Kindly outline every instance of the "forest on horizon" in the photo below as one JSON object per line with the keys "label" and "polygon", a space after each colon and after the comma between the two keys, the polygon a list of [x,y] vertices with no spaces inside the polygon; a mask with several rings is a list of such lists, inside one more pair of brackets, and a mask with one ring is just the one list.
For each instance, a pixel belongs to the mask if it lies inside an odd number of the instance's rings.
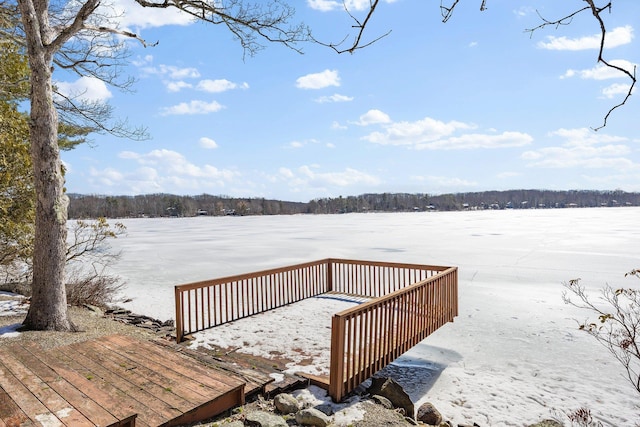
{"label": "forest on horizon", "polygon": [[308,202],[295,202],[261,198],[242,198],[220,195],[188,195],[152,194],[132,196],[109,196],[70,194],[69,219],[78,219],[104,217],[109,218],[144,217],[174,217],[244,215],[332,214],[360,212],[460,211],[465,210],[504,209],[530,209],[608,207],[640,206],[640,193],[617,190],[611,191],[583,190],[553,191],[549,190],[505,190],[430,195],[425,193],[377,193],[354,196],[315,199]]}

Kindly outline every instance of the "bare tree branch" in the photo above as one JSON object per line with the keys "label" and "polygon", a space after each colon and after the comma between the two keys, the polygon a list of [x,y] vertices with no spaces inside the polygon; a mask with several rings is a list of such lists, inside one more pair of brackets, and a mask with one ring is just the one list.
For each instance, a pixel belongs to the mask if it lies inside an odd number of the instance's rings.
{"label": "bare tree branch", "polygon": [[59,32],[53,41],[48,46],[51,55],[52,55],[61,49],[63,45],[78,33],[84,26],[87,21],[94,13],[100,5],[100,0],[87,0],[80,8],[71,24],[62,28],[56,28]]}
{"label": "bare tree branch", "polygon": [[612,5],[611,0],[605,5],[601,7],[596,6],[594,0],[584,0],[588,5],[574,12],[554,21],[546,19],[538,12],[538,14],[543,22],[535,28],[524,30],[532,35],[536,31],[544,28],[548,26],[554,26],[557,28],[562,25],[569,25],[572,21],[574,17],[583,12],[590,11],[598,23],[600,30],[600,44],[598,54],[597,63],[601,63],[605,66],[618,71],[627,76],[631,82],[628,91],[622,101],[609,109],[605,116],[601,125],[592,129],[597,131],[607,126],[608,120],[612,113],[617,109],[625,105],[632,94],[636,84],[636,69],[635,65],[633,71],[627,70],[604,59],[604,51],[607,32],[601,13],[605,11],[611,11]]}
{"label": "bare tree branch", "polygon": [[345,48],[340,48],[350,37],[350,35],[346,35],[339,43],[330,43],[319,41],[318,39],[312,38],[313,42],[326,47],[330,48],[339,54],[346,53],[353,53],[357,50],[365,48],[375,43],[390,34],[391,30],[367,42],[362,41],[363,36],[369,22],[379,3],[379,0],[370,0],[368,9],[363,20],[358,19],[348,8],[346,2],[343,2],[343,6],[345,11],[354,22],[352,26],[356,31],[352,44]]}
{"label": "bare tree branch", "polygon": [[[441,9],[441,14],[443,18],[442,23],[446,23],[451,17],[455,8],[459,2],[459,0],[453,0],[450,6],[444,6],[444,0],[441,0],[440,11]],[[482,0],[480,6],[480,11],[484,11],[487,9],[486,4],[486,0]]]}
{"label": "bare tree branch", "polygon": [[134,33],[128,31],[115,29],[102,26],[98,26],[84,25],[83,29],[102,33],[106,33],[124,36],[130,38],[137,40],[143,47],[153,47],[157,46],[159,42],[157,41],[154,43],[149,43],[138,35]]}
{"label": "bare tree branch", "polygon": [[62,94],[57,90],[54,102],[59,113],[60,121],[64,123],[79,127],[88,128],[97,133],[106,133],[118,137],[136,140],[143,140],[149,138],[146,128],[142,127],[132,128],[127,121],[117,120],[114,123],[108,120],[112,115],[113,108],[108,104],[103,102],[95,102],[87,101],[82,99],[82,94],[77,94],[73,97]]}
{"label": "bare tree branch", "polygon": [[165,1],[134,0],[143,7],[160,8],[176,8],[194,17],[195,19],[216,25],[224,25],[240,43],[244,50],[245,54],[252,56],[264,47],[259,41],[259,37],[269,42],[282,44],[300,53],[303,51],[296,45],[302,42],[311,40],[310,30],[306,25],[288,26],[287,22],[294,16],[295,10],[290,6],[278,0],[265,3],[250,4],[241,0],[219,0],[215,1],[199,0],[179,0]]}

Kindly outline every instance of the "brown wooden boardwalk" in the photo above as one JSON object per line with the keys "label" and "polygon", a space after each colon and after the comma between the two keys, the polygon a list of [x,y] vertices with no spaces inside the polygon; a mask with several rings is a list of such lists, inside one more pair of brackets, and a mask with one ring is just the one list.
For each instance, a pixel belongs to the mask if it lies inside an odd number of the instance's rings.
{"label": "brown wooden boardwalk", "polygon": [[209,418],[244,403],[244,390],[246,381],[226,371],[218,369],[179,352],[174,348],[119,335],[114,335],[54,349],[44,350],[35,344],[15,343],[0,348],[0,427],[31,426],[175,426]]}

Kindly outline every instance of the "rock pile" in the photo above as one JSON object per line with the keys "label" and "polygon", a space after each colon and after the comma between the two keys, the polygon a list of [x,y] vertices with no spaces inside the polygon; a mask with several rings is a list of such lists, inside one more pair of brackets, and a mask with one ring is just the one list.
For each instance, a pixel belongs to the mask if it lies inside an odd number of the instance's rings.
{"label": "rock pile", "polygon": [[[162,337],[175,337],[175,330],[174,321],[171,319],[164,322],[147,316],[133,313],[129,310],[118,307],[104,310],[104,316],[113,320],[132,325],[138,327],[146,329]],[[100,310],[98,307],[86,307],[94,311]]]}
{"label": "rock pile", "polygon": [[[362,398],[374,403],[381,409],[374,413],[381,414],[380,410],[396,415],[374,418],[364,419],[348,425],[363,427],[378,427],[383,425],[387,427],[415,426],[434,427],[481,427],[478,423],[454,425],[451,421],[443,421],[443,417],[431,403],[422,404],[413,416],[413,404],[404,390],[392,378],[378,378],[373,380],[372,384],[366,391],[368,397]],[[231,427],[280,427],[303,426],[326,427],[336,425],[331,405],[323,404],[312,407],[306,407],[292,394],[282,393],[277,395],[271,400],[261,400],[259,404],[245,411],[241,409],[237,410],[235,415],[225,420],[220,424],[214,423],[215,426],[220,425]],[[563,427],[563,424],[553,420],[545,420],[528,427]]]}

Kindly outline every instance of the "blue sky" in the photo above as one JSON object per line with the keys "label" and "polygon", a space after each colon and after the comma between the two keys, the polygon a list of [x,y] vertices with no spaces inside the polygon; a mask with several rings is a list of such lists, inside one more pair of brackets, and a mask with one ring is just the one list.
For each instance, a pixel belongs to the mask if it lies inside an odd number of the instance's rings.
{"label": "blue sky", "polygon": [[[516,189],[588,189],[640,191],[640,106],[636,96],[612,115],[606,128],[594,133],[608,110],[621,100],[628,82],[621,73],[608,72],[596,64],[599,28],[590,14],[584,13],[567,26],[545,28],[531,35],[523,30],[540,25],[540,16],[553,20],[587,4],[582,1],[489,0],[487,11],[479,12],[480,0],[460,2],[451,20],[442,24],[438,1],[400,0],[381,2],[367,33],[371,39],[390,30],[391,34],[357,53],[339,55],[324,46],[302,45],[303,55],[278,45],[269,45],[255,56],[243,58],[242,48],[225,29],[194,22],[175,12],[141,10],[129,0],[116,0],[115,7],[126,12],[120,25],[159,45],[145,48],[131,41],[129,65],[122,70],[137,80],[133,93],[119,91],[92,79],[56,75],[60,90],[110,102],[116,116],[147,128],[151,138],[140,142],[103,135],[93,136],[93,144],[61,154],[67,167],[67,192],[84,194],[127,195],[158,193],[227,195],[237,197],[261,197],[298,201],[381,192],[440,193]],[[604,13],[610,38],[604,57],[630,70],[640,61],[640,50],[636,34],[640,21],[640,2],[617,0],[611,14]],[[297,19],[309,25],[318,39],[335,42],[347,35],[351,24],[340,5],[328,0],[295,0]],[[365,0],[350,0],[354,12]]]}

